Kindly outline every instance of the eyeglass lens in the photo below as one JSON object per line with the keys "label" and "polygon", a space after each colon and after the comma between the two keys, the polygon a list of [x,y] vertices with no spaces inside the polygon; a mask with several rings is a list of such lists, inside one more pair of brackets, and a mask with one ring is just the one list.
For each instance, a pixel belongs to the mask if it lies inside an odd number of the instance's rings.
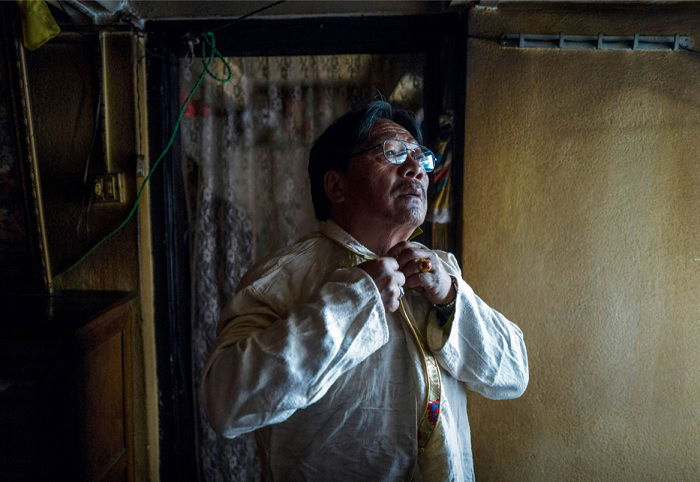
{"label": "eyeglass lens", "polygon": [[383,148],[386,159],[393,164],[402,164],[407,159],[409,152],[417,162],[419,162],[425,171],[429,172],[433,170],[435,166],[435,156],[431,151],[423,146],[397,139],[388,139],[384,141]]}

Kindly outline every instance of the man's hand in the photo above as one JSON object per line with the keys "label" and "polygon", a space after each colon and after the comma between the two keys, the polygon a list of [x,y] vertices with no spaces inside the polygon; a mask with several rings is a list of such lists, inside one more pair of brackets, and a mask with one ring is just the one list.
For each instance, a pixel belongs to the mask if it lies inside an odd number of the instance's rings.
{"label": "man's hand", "polygon": [[[419,288],[432,304],[446,304],[452,301],[456,295],[449,275],[445,270],[436,253],[419,244],[407,241],[398,243],[388,251],[387,255],[396,259],[400,269],[406,277],[405,288]],[[425,270],[427,263],[421,260],[429,260],[430,270],[422,272],[421,268]]]}
{"label": "man's hand", "polygon": [[402,288],[406,280],[405,276],[399,269],[399,265],[396,259],[392,257],[382,257],[365,262],[357,266],[366,271],[374,281],[381,295],[382,301],[386,310],[390,312],[394,312],[398,309]]}

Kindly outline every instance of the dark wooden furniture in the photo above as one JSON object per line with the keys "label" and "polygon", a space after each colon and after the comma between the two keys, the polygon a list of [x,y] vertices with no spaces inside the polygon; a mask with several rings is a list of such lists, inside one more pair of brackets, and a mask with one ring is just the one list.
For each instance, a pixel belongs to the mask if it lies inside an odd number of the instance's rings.
{"label": "dark wooden furniture", "polygon": [[49,294],[0,294],[0,480],[133,480],[133,456],[131,343],[132,295],[120,292],[73,291]]}

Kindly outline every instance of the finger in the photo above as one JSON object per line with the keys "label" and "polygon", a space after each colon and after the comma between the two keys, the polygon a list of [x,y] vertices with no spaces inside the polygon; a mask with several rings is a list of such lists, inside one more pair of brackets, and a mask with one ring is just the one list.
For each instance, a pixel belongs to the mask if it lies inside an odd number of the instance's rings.
{"label": "finger", "polygon": [[418,255],[417,249],[412,248],[406,248],[399,253],[396,257],[397,262],[400,270],[404,271],[413,259],[415,259]]}
{"label": "finger", "polygon": [[399,270],[400,268],[398,261],[392,257],[381,257],[376,260],[381,263],[387,272],[391,272]]}
{"label": "finger", "polygon": [[396,293],[395,293],[393,288],[387,287],[382,292],[382,303],[384,303],[384,306],[389,306],[391,303],[396,297]]}
{"label": "finger", "polygon": [[433,273],[417,273],[407,277],[403,288],[422,288],[429,291],[433,289],[437,286],[438,282],[438,277]]}
{"label": "finger", "polygon": [[403,289],[397,286],[393,286],[393,287],[387,290],[385,298],[386,298],[384,303],[385,307],[388,311],[393,312],[397,310],[399,305],[399,300],[401,296],[401,290]]}
{"label": "finger", "polygon": [[406,281],[406,277],[404,273],[400,271],[396,271],[393,276],[393,282],[399,287],[403,286],[404,285]]}
{"label": "finger", "polygon": [[430,253],[420,252],[417,256],[409,260],[400,269],[407,277],[419,273],[436,273],[439,269]]}
{"label": "finger", "polygon": [[408,241],[404,241],[399,243],[398,243],[389,250],[386,254],[388,256],[397,257],[401,255],[401,253],[407,250],[420,250],[424,251],[428,249],[423,245],[419,243]]}
{"label": "finger", "polygon": [[421,269],[418,269],[418,264],[420,261],[421,257],[411,258],[405,265],[401,267],[401,271],[407,277],[415,275],[417,273],[421,273]]}
{"label": "finger", "polygon": [[398,254],[409,246],[410,246],[410,243],[406,241],[403,241],[398,243],[391,248],[387,251],[386,255],[394,258],[398,256]]}
{"label": "finger", "polygon": [[411,266],[412,263],[415,264],[419,258],[426,258],[431,259],[432,252],[421,247],[417,248],[412,247],[406,249],[400,253],[397,257],[397,261],[401,270],[404,271],[408,269],[412,271]]}

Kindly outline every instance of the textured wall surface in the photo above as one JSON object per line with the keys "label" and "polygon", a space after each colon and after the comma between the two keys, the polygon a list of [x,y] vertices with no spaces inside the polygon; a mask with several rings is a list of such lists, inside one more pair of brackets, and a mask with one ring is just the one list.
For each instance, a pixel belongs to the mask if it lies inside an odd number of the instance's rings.
{"label": "textured wall surface", "polygon": [[[463,265],[465,277],[483,298],[519,324],[525,333],[531,364],[531,385],[522,399],[498,403],[475,395],[470,398],[477,477],[481,480],[698,480],[700,473],[700,165],[700,56],[686,52],[576,51],[505,49],[491,41],[471,39],[469,47],[464,194]],[[514,7],[471,12],[470,35],[489,36],[505,33],[632,34],[690,34],[700,43],[700,12],[689,8],[592,10]]]}
{"label": "textured wall surface", "polygon": [[[122,232],[102,246],[88,261],[62,276],[63,272],[125,219],[134,199],[133,177],[135,161],[134,118],[130,55],[130,36],[124,33],[107,35],[100,46],[110,70],[103,83],[97,75],[101,68],[97,36],[83,36],[67,33],[60,35],[36,51],[26,53],[29,89],[50,265],[56,289],[90,289],[134,291],[138,289],[137,231],[134,221]],[[88,201],[93,175],[121,171],[125,176],[127,202],[100,204]],[[102,91],[100,116],[104,119],[98,125],[95,146],[90,150],[100,82]],[[83,176],[88,164],[88,187],[83,187]]]}

